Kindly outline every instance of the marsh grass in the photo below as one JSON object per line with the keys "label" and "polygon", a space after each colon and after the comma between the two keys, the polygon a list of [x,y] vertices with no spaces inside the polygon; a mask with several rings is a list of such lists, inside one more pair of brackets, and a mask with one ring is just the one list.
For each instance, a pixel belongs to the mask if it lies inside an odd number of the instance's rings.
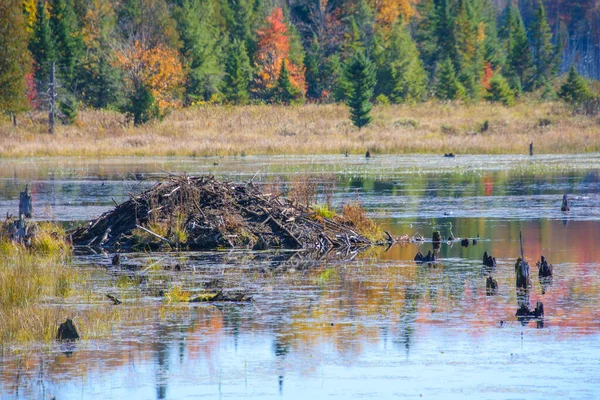
{"label": "marsh grass", "polygon": [[[0,157],[54,156],[197,156],[271,154],[341,154],[346,151],[363,155],[367,148],[373,153],[526,153],[530,142],[534,140],[536,153],[600,152],[600,133],[596,117],[576,114],[571,107],[561,102],[539,102],[529,97],[523,97],[517,105],[509,107],[494,103],[465,104],[461,103],[430,102],[412,105],[376,106],[373,111],[373,124],[358,131],[350,122],[347,109],[344,105],[308,105],[289,107],[269,105],[229,107],[221,106],[203,106],[176,111],[163,120],[135,128],[126,124],[122,115],[107,111],[80,111],[78,124],[73,126],[58,126],[55,135],[47,134],[45,114],[40,112],[21,116],[19,125],[15,130],[8,119],[0,120]],[[539,122],[543,119],[552,121],[552,125],[540,127]],[[487,120],[487,129],[482,131],[481,127]]]}
{"label": "marsh grass", "polygon": [[378,242],[385,239],[385,234],[380,225],[376,223],[373,219],[369,218],[364,208],[360,202],[350,202],[352,203],[347,203],[342,206],[341,215],[340,219],[345,223],[354,226],[359,234],[374,242]]}

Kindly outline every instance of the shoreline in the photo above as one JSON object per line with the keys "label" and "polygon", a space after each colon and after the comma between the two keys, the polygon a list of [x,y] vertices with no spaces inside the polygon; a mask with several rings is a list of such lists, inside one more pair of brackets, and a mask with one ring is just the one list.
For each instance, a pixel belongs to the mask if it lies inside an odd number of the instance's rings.
{"label": "shoreline", "polygon": [[523,102],[512,107],[489,103],[472,104],[429,102],[412,105],[375,106],[373,114],[373,123],[360,131],[351,125],[346,106],[340,104],[326,105],[311,104],[288,107],[272,105],[242,106],[202,106],[174,111],[163,120],[136,127],[129,126],[123,114],[108,111],[80,110],[77,125],[58,125],[54,135],[46,134],[45,113],[35,112],[21,115],[16,129],[8,120],[0,120],[0,158],[52,157],[99,157],[181,156],[190,157],[264,155],[364,154],[368,150],[373,154],[528,154],[530,142],[534,142],[534,154],[571,154],[600,152],[600,121],[599,117],[574,114],[569,106],[561,102],[529,103]]}

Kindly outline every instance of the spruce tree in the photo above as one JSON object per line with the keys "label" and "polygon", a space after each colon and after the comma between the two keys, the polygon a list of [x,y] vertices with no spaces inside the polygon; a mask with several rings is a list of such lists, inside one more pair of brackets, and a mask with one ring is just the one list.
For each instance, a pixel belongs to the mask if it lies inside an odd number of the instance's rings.
{"label": "spruce tree", "polygon": [[18,0],[5,0],[3,7],[0,7],[0,111],[16,113],[26,110],[29,105],[26,96],[26,87],[25,76],[29,71],[31,61],[30,54],[27,48],[27,43],[28,35],[26,29],[27,28],[21,6],[22,2]]}
{"label": "spruce tree", "polygon": [[394,25],[386,47],[383,51],[377,62],[377,78],[376,95],[383,94],[396,103],[413,100],[421,100],[425,94],[426,86],[426,74],[421,61],[415,44],[411,37],[406,24],[399,20]]}
{"label": "spruce tree", "polygon": [[78,79],[80,91],[80,97],[84,104],[96,108],[106,108],[111,107],[116,109],[122,106],[124,98],[123,77],[122,73],[115,65],[115,57],[111,45],[114,41],[114,32],[116,21],[114,9],[108,6],[108,0],[93,0],[88,7],[86,17],[83,22],[82,31],[86,32],[83,39],[86,49]]}
{"label": "spruce tree", "polygon": [[227,0],[226,3],[229,10],[228,17],[229,35],[231,41],[237,40],[239,41],[243,41],[250,56],[252,56],[256,50],[256,40],[253,34],[253,26],[252,22],[254,18],[255,10],[254,11],[255,2],[248,0]]}
{"label": "spruce tree", "polygon": [[187,62],[189,70],[186,85],[186,95],[189,102],[201,100],[209,100],[214,94],[218,92],[223,73],[218,55],[221,51],[219,44],[219,32],[215,22],[213,0],[183,0],[181,6],[176,7],[173,14],[176,21],[180,37],[183,43],[182,52]]}
{"label": "spruce tree", "polygon": [[415,36],[415,40],[425,69],[428,73],[429,79],[433,76],[437,62],[438,52],[438,48],[436,38],[435,2],[434,0],[422,0],[417,3],[418,18]]}
{"label": "spruce tree", "polygon": [[546,12],[542,1],[538,0],[538,6],[534,14],[534,19],[530,26],[530,32],[533,63],[535,67],[535,75],[532,83],[535,88],[544,86],[557,72],[560,61],[560,47],[553,46],[551,42],[552,34],[547,21]]}
{"label": "spruce tree", "polygon": [[451,59],[448,57],[438,66],[436,90],[436,97],[442,100],[449,100],[464,99],[466,95],[466,92],[464,87],[457,78],[455,69]]}
{"label": "spruce tree", "polygon": [[55,43],[55,47],[57,63],[57,73],[63,86],[68,89],[72,89],[83,52],[83,43],[81,39],[78,20],[73,10],[73,5],[71,0],[49,0],[50,10],[50,24]]}
{"label": "spruce tree", "polygon": [[299,90],[295,88],[292,84],[290,80],[289,71],[287,66],[285,58],[282,62],[281,69],[278,78],[274,96],[275,101],[283,104],[288,105],[295,100],[299,98],[300,94]]}
{"label": "spruce tree", "polygon": [[222,92],[227,102],[234,104],[243,104],[247,103],[249,98],[248,87],[251,77],[251,72],[250,61],[248,57],[244,41],[236,39],[228,46],[227,57],[225,64],[225,72],[222,84]]}
{"label": "spruce tree", "polygon": [[510,106],[514,104],[514,94],[510,86],[506,80],[501,74],[497,73],[490,79],[488,93],[486,97],[488,101],[496,102],[500,102],[507,106]]}
{"label": "spruce tree", "polygon": [[34,29],[33,36],[29,44],[29,49],[34,59],[35,73],[35,82],[38,93],[45,92],[48,82],[51,62],[56,61],[55,50],[55,46],[49,21],[46,2],[42,0],[38,4]]}
{"label": "spruce tree", "polygon": [[522,18],[518,8],[511,3],[509,6],[508,17],[507,57],[506,74],[513,87],[519,91],[524,90],[531,90],[532,76],[534,72],[534,67],[526,32]]}
{"label": "spruce tree", "polygon": [[580,104],[593,99],[593,95],[586,82],[578,73],[575,66],[571,66],[567,79],[560,89],[559,93],[559,97],[565,101],[574,104]]}
{"label": "spruce tree", "polygon": [[454,20],[450,4],[450,0],[434,0],[434,10],[435,32],[435,36],[437,44],[437,53],[436,60],[444,60],[449,57],[455,63],[457,59],[456,48],[456,39],[454,25]]}
{"label": "spruce tree", "polygon": [[321,99],[324,89],[322,82],[323,82],[323,72],[321,68],[323,64],[322,55],[322,49],[316,35],[314,35],[312,39],[311,44],[306,54],[306,57],[304,63],[306,69],[306,73],[305,73],[307,89],[306,95],[308,99],[317,101]]}
{"label": "spruce tree", "polygon": [[349,92],[347,104],[350,109],[351,119],[354,125],[360,129],[370,123],[372,119],[370,112],[372,108],[371,100],[376,82],[376,78],[375,69],[373,64],[362,51],[358,51],[353,56],[347,66],[346,73],[346,80],[349,86]]}

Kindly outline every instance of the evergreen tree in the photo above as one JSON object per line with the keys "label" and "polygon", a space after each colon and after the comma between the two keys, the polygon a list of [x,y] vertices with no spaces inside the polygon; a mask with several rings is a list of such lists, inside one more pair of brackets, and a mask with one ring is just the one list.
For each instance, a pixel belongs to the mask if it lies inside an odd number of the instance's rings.
{"label": "evergreen tree", "polygon": [[464,99],[466,96],[466,92],[464,87],[457,78],[454,66],[450,58],[448,57],[438,66],[436,90],[436,97],[442,100],[449,100]]}
{"label": "evergreen tree", "polygon": [[182,52],[187,62],[188,68],[188,78],[186,84],[186,93],[188,101],[209,100],[214,94],[218,92],[222,75],[222,68],[218,56],[221,52],[218,28],[215,23],[213,0],[183,0],[181,5],[176,7],[173,14],[177,24],[180,37],[183,43]]}
{"label": "evergreen tree", "polygon": [[534,69],[533,62],[527,37],[524,24],[519,9],[510,2],[508,13],[508,27],[507,25],[508,37],[506,40],[507,56],[506,74],[513,87],[519,91],[524,90],[529,90],[531,86]]}
{"label": "evergreen tree", "polygon": [[436,60],[443,60],[450,58],[453,62],[457,62],[456,45],[456,41],[453,16],[451,11],[450,0],[434,0],[434,21],[435,26],[434,31],[437,44],[436,55]]}
{"label": "evergreen tree", "polygon": [[81,100],[87,105],[96,108],[119,108],[122,104],[123,98],[123,77],[121,71],[114,66],[115,61],[111,45],[114,41],[114,32],[116,20],[113,6],[106,0],[92,0],[88,7],[83,23],[82,29],[84,33],[82,37],[86,50],[80,71],[79,83]]}
{"label": "evergreen tree", "polygon": [[222,91],[227,101],[234,104],[246,104],[249,98],[248,87],[251,77],[251,72],[250,61],[247,54],[244,41],[235,39],[228,48],[227,57],[225,64],[225,73],[222,86]]}
{"label": "evergreen tree", "polygon": [[306,72],[305,74],[306,78],[307,92],[306,94],[308,99],[317,101],[321,99],[324,89],[322,82],[324,78],[322,68],[323,63],[322,56],[322,49],[316,35],[314,35],[304,61]]}
{"label": "evergreen tree", "polygon": [[579,104],[593,99],[593,95],[586,82],[578,73],[574,65],[570,67],[567,80],[565,82],[561,87],[559,93],[559,97],[565,101],[574,104]]}
{"label": "evergreen tree", "polygon": [[510,106],[514,104],[514,94],[508,83],[504,77],[500,74],[496,74],[489,80],[489,87],[487,97],[486,95],[487,100],[494,102],[500,102],[507,106]]}
{"label": "evergreen tree", "polygon": [[295,87],[291,84],[288,68],[287,68],[285,59],[284,58],[281,68],[275,89],[275,95],[274,97],[276,101],[283,104],[288,105],[295,100],[297,100],[301,95],[300,91]]}
{"label": "evergreen tree", "polygon": [[422,0],[417,3],[417,10],[419,17],[415,34],[415,40],[424,65],[425,70],[428,72],[428,77],[432,77],[437,63],[438,51],[436,36],[435,0]]}
{"label": "evergreen tree", "polygon": [[349,63],[346,70],[346,80],[349,86],[349,93],[347,103],[350,109],[351,119],[354,125],[360,129],[371,122],[372,118],[370,114],[372,107],[371,100],[376,82],[376,76],[375,69],[373,64],[361,50],[354,54]]}
{"label": "evergreen tree", "polygon": [[257,42],[254,34],[255,22],[261,22],[258,17],[265,17],[258,15],[257,9],[260,5],[259,1],[245,0],[226,0],[224,4],[227,10],[227,25],[230,41],[238,40],[243,41],[250,57],[252,57],[256,50]]}
{"label": "evergreen tree", "polygon": [[351,29],[357,29],[362,46],[367,50],[367,55],[372,49],[374,44],[375,30],[375,12],[367,0],[356,0],[352,20],[357,25]]}
{"label": "evergreen tree", "polygon": [[531,24],[530,29],[531,42],[533,63],[535,67],[535,75],[533,79],[533,86],[537,88],[545,85],[557,73],[560,60],[560,47],[553,46],[551,42],[552,34],[547,21],[545,8],[541,0],[538,0],[538,6],[534,14],[534,19]]}
{"label": "evergreen tree", "polygon": [[49,21],[48,16],[47,6],[46,2],[42,0],[38,4],[36,16],[36,21],[34,27],[33,37],[29,43],[29,49],[34,59],[35,81],[38,93],[45,92],[48,83],[51,63],[56,60],[55,53],[55,46]]}
{"label": "evergreen tree", "polygon": [[383,94],[389,98],[394,102],[400,102],[414,100],[419,100],[424,97],[426,88],[426,74],[421,61],[415,44],[411,37],[407,26],[401,21],[397,21],[394,25],[392,29],[387,48],[385,48],[382,55],[378,60],[376,95]]}
{"label": "evergreen tree", "polygon": [[21,1],[17,0],[4,0],[0,5],[0,111],[16,113],[26,110],[29,106],[26,94],[27,89],[26,86],[25,76],[29,71],[31,61],[29,52],[27,48],[27,27],[21,7]]}
{"label": "evergreen tree", "polygon": [[81,39],[78,20],[73,10],[73,5],[72,0],[49,0],[50,12],[50,26],[54,39],[57,64],[57,74],[63,86],[68,89],[74,89],[73,85],[76,77],[77,69],[83,53],[83,43]]}
{"label": "evergreen tree", "polygon": [[138,85],[133,90],[128,99],[128,103],[126,105],[125,110],[133,119],[134,125],[137,126],[149,121],[151,119],[160,117],[160,111],[154,97],[148,87],[144,85]]}

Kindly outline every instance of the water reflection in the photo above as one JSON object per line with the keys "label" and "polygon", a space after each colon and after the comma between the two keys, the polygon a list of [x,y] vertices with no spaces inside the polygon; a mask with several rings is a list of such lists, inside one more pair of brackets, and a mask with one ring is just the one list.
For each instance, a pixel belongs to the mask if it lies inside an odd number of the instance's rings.
{"label": "water reflection", "polygon": [[[114,332],[107,340],[78,342],[76,349],[43,346],[0,349],[0,398],[140,398],[175,399],[192,397],[267,398],[379,397],[494,398],[512,397],[593,398],[600,392],[600,382],[589,377],[600,376],[600,274],[600,228],[598,172],[580,165],[569,172],[522,174],[502,171],[516,158],[472,159],[473,171],[440,173],[428,167],[422,174],[411,170],[421,162],[384,158],[376,168],[377,156],[368,165],[358,159],[345,166],[353,173],[339,173],[334,202],[343,202],[360,192],[365,204],[394,235],[419,233],[429,239],[435,229],[446,237],[479,238],[477,245],[441,242],[436,263],[416,264],[414,254],[434,249],[431,242],[403,244],[364,253],[351,260],[331,256],[307,260],[293,252],[234,252],[124,255],[122,269],[111,266],[111,254],[75,255],[74,267],[97,265],[102,274],[94,284],[97,291],[140,295],[144,313],[128,321],[116,321]],[[52,204],[48,215],[64,220],[89,218],[124,198],[130,190],[150,184],[149,180],[117,182],[124,170],[152,179],[155,163],[132,163],[67,166],[60,172],[50,164],[17,171],[2,164],[6,179],[0,181],[0,212],[12,207],[24,180],[35,179],[38,212],[44,200]],[[195,291],[214,281],[227,290],[247,290],[255,297],[252,304],[167,304],[158,297],[159,290],[176,283]],[[254,159],[220,162],[220,173],[230,177],[251,175],[268,164],[262,183],[278,175],[284,186],[296,171],[279,159],[276,164]],[[552,280],[535,278],[529,291],[516,291],[514,263],[520,254],[519,231],[523,232],[525,257],[533,267],[543,254],[554,267]],[[564,192],[574,193],[573,212],[565,216],[555,209]],[[291,160],[306,169],[319,171],[329,165],[304,158]],[[192,170],[192,162],[165,161],[163,170]],[[482,265],[484,251],[496,258],[495,268]],[[62,305],[77,320],[78,305]],[[536,304],[544,303],[544,318],[535,315]],[[488,277],[497,283],[493,293],[488,292]],[[55,175],[52,179],[40,176],[45,167]],[[132,278],[126,287],[118,285],[123,276]],[[201,159],[195,169],[209,168]],[[118,307],[140,307],[129,301]],[[528,315],[515,315],[525,305]],[[181,272],[169,267],[182,265]]]}

